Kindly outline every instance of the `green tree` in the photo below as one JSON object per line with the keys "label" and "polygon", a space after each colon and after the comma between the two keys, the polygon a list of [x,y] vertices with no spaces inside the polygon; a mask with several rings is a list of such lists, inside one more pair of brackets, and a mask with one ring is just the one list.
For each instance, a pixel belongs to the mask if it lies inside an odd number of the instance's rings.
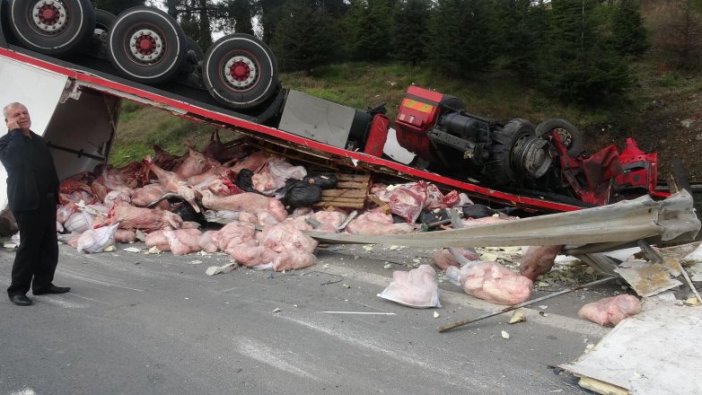
{"label": "green tree", "polygon": [[596,33],[602,29],[594,24],[592,16],[596,2],[591,0],[553,0],[551,4],[552,10],[552,25],[551,38],[545,60],[546,62],[540,70],[543,86],[560,96],[565,101],[594,104],[620,97],[626,92],[633,82],[627,65],[623,58],[609,47],[602,36]]}
{"label": "green tree", "polygon": [[430,62],[436,69],[459,75],[475,71],[488,69],[495,58],[493,47],[495,39],[491,26],[487,3],[481,0],[438,0],[429,25],[429,56]]}
{"label": "green tree", "polygon": [[426,45],[427,33],[430,15],[431,0],[401,0],[396,6],[396,10],[393,15],[392,34],[392,56],[397,59],[402,61],[409,62],[413,65],[426,60]]}
{"label": "green tree", "polygon": [[282,70],[301,70],[309,72],[315,67],[328,63],[333,58],[334,50],[337,46],[337,35],[333,28],[334,24],[331,15],[322,7],[315,8],[313,4],[305,0],[292,0],[282,8],[284,17],[277,23],[275,35],[272,39],[271,46],[278,59],[279,65]]}
{"label": "green tree", "polygon": [[649,47],[647,33],[640,11],[640,3],[636,0],[620,0],[620,2],[616,5],[611,24],[612,28],[612,45],[617,52],[623,55],[641,56]]}
{"label": "green tree", "polygon": [[687,71],[698,71],[702,69],[702,0],[680,0],[666,4],[664,9],[665,15],[659,24],[654,41],[655,51],[674,68]]}
{"label": "green tree", "polygon": [[375,61],[387,58],[391,48],[390,29],[392,21],[392,6],[388,0],[352,0],[345,24],[347,28],[345,38],[346,46],[352,58],[359,60]]}
{"label": "green tree", "polygon": [[253,35],[254,33],[252,21],[253,11],[253,6],[250,0],[231,0],[226,3],[228,18],[230,22],[233,22],[233,30],[238,33],[244,33]]}

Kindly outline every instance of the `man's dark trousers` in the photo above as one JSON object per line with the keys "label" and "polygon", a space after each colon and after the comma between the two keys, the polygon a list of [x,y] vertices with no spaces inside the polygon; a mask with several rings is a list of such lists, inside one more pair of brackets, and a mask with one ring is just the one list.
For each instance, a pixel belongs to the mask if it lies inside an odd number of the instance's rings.
{"label": "man's dark trousers", "polygon": [[56,223],[56,208],[57,200],[55,194],[49,194],[40,199],[40,202],[36,210],[19,211],[13,212],[16,219],[20,234],[20,244],[16,253],[12,271],[12,282],[7,291],[10,296],[18,294],[25,295],[29,290],[31,285],[34,291],[48,288],[52,283],[58,260],[58,249]]}

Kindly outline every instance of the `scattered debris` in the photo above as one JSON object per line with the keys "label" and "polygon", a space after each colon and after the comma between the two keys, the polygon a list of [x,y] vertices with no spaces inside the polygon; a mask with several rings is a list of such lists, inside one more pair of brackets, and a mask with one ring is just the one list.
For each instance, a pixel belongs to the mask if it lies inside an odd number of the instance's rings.
{"label": "scattered debris", "polygon": [[221,266],[211,266],[206,269],[205,273],[209,276],[213,276],[219,274],[232,272],[237,266],[238,265],[235,263],[229,263]]}
{"label": "scattered debris", "polygon": [[508,323],[511,324],[515,324],[520,322],[524,322],[528,319],[527,318],[524,312],[520,309],[514,311]]}
{"label": "scattered debris", "polygon": [[436,311],[434,311],[433,314],[433,316],[435,319],[440,317],[440,314]]}
{"label": "scattered debris", "polygon": [[140,253],[141,251],[141,249],[136,247],[128,247],[123,249],[123,251],[129,252],[132,253]]}
{"label": "scattered debris", "polygon": [[[640,314],[623,321],[600,341],[592,351],[580,357],[577,361],[559,366],[577,376],[588,380],[581,380],[580,385],[602,394],[623,393],[645,395],[702,394],[702,378],[699,374],[699,346],[702,342],[702,333],[699,329],[702,324],[702,309],[672,305],[666,302],[652,303],[650,297]],[[608,392],[612,388],[618,388],[625,392]],[[593,383],[598,385],[594,388],[588,386]]]}
{"label": "scattered debris", "polygon": [[510,337],[509,333],[503,330],[501,332],[501,336],[502,338],[507,340],[511,338]]}

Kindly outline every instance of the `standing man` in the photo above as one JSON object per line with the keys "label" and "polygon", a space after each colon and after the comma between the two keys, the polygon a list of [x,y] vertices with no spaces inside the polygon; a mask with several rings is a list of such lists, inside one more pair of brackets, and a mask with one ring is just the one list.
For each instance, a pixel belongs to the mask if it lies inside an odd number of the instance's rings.
{"label": "standing man", "polygon": [[13,102],[4,107],[3,112],[8,131],[0,140],[0,160],[8,173],[7,186],[7,194],[10,208],[16,219],[20,234],[20,244],[13,263],[11,284],[7,291],[10,299],[15,305],[28,306],[34,302],[25,295],[32,286],[34,295],[64,293],[70,291],[70,287],[58,287],[52,284],[58,260],[58,246],[56,230],[56,206],[58,202],[59,182],[51,154],[42,137],[31,131],[31,120],[27,109],[22,103]]}

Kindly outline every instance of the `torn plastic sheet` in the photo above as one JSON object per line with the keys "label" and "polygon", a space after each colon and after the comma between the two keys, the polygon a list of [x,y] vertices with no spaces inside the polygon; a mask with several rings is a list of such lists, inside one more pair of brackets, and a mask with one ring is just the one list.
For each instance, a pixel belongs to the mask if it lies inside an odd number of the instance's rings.
{"label": "torn plastic sheet", "polygon": [[350,243],[396,245],[432,248],[457,247],[547,245],[564,244],[590,247],[587,252],[594,252],[610,250],[644,239],[654,244],[660,241],[670,242],[680,240],[691,241],[699,231],[701,224],[693,209],[693,200],[690,194],[684,190],[660,201],[655,201],[648,196],[643,196],[636,199],[623,201],[614,204],[570,212],[544,215],[494,224],[478,225],[466,228],[432,232],[413,233],[400,235],[369,236],[345,234],[334,234],[310,231],[305,232],[322,243]]}

